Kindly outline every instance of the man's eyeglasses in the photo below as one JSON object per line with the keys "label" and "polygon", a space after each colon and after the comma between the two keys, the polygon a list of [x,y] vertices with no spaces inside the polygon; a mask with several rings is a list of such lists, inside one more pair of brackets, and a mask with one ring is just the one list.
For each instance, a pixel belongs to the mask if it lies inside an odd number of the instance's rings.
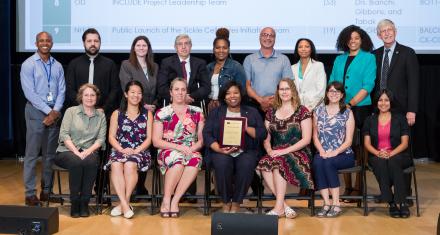
{"label": "man's eyeglasses", "polygon": [[275,38],[275,34],[263,33],[259,35],[261,36],[259,37],[266,38]]}

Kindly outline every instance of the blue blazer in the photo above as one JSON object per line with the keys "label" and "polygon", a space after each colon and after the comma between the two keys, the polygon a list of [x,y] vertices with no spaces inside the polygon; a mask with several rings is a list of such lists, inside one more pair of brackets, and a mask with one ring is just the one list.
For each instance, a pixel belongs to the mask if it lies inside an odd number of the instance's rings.
{"label": "blue blazer", "polygon": [[[349,66],[346,73],[345,79],[346,103],[347,103],[362,89],[366,90],[368,94],[363,100],[359,102],[356,106],[360,106],[371,105],[371,101],[370,94],[373,89],[375,85],[376,73],[376,63],[375,56],[371,53],[360,50]],[[348,53],[345,53],[336,57],[330,77],[329,82],[338,81],[343,83],[343,78],[345,65],[349,55]]]}

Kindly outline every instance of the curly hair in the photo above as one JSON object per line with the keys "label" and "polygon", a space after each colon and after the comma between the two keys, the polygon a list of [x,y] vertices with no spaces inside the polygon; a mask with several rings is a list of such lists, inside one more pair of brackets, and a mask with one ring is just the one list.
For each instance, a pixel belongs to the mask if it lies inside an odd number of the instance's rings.
{"label": "curly hair", "polygon": [[309,43],[311,50],[310,58],[314,60],[317,60],[317,57],[316,48],[314,44],[310,39],[306,38],[299,38],[296,43],[294,52],[293,56],[293,60],[295,64],[297,62],[301,59],[300,58],[298,51],[299,43],[302,41],[307,41]]}
{"label": "curly hair", "polygon": [[361,39],[361,50],[370,52],[374,49],[374,45],[371,39],[367,33],[367,32],[358,26],[354,25],[350,25],[343,29],[340,33],[337,39],[336,46],[337,50],[347,52],[349,51],[348,43],[349,43],[351,36],[352,32],[356,32],[360,35]]}

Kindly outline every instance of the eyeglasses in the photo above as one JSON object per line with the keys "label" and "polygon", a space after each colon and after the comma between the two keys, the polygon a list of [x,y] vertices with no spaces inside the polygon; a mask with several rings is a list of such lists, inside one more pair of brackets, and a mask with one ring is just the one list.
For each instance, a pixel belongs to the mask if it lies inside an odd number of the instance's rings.
{"label": "eyeglasses", "polygon": [[259,35],[261,36],[259,37],[264,38],[275,38],[275,34],[263,33]]}
{"label": "eyeglasses", "polygon": [[176,46],[180,47],[185,46],[189,46],[192,44],[189,42],[180,42],[176,43]]}
{"label": "eyeglasses", "polygon": [[289,91],[292,89],[290,88],[279,88],[278,90],[283,92],[284,91]]}
{"label": "eyeglasses", "polygon": [[341,94],[341,91],[337,90],[330,90],[327,92],[334,95],[338,94]]}

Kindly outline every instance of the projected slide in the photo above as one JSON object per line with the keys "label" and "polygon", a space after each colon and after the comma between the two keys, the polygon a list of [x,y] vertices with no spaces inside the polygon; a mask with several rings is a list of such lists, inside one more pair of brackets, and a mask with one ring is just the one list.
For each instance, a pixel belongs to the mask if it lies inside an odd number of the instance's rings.
{"label": "projected slide", "polygon": [[384,18],[388,18],[394,21],[398,28],[398,41],[411,46],[420,53],[440,53],[440,0],[270,0],[103,0],[20,0],[18,4],[19,40],[19,51],[34,51],[35,33],[44,30],[53,34],[55,43],[53,51],[83,51],[81,36],[84,30],[89,27],[96,27],[102,36],[102,50],[109,52],[127,52],[134,37],[142,34],[149,37],[155,52],[172,52],[175,36],[182,33],[189,34],[193,41],[193,52],[211,52],[216,29],[220,27],[230,28],[231,49],[235,52],[252,52],[259,48],[258,34],[263,26],[272,26],[277,30],[276,48],[285,52],[292,52],[296,40],[301,37],[313,39],[320,53],[334,53],[336,39],[341,29],[350,24],[359,25],[368,32],[378,48],[381,44],[376,35],[376,26],[378,21]]}

